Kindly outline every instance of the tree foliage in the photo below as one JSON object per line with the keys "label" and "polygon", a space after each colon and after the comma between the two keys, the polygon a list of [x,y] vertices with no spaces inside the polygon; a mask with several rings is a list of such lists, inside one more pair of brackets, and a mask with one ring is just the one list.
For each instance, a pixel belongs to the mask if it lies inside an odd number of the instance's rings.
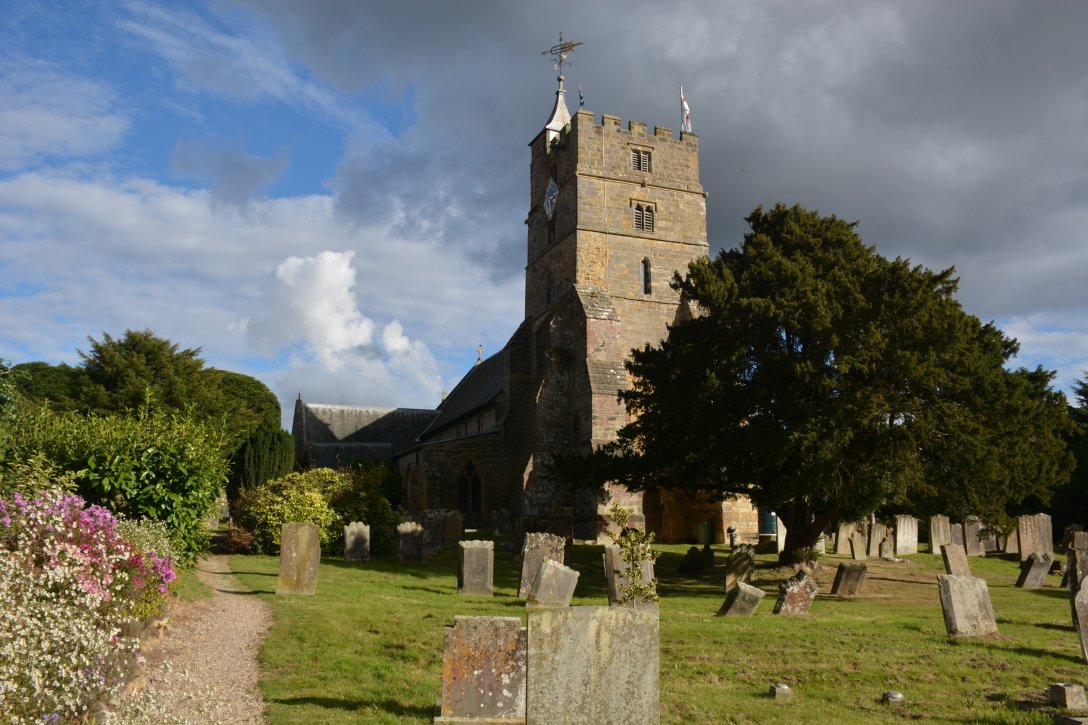
{"label": "tree foliage", "polygon": [[742,246],[696,262],[673,284],[700,314],[672,328],[663,344],[634,351],[628,366],[634,384],[620,395],[634,417],[615,441],[594,455],[586,469],[594,480],[618,480],[635,489],[681,487],[725,494],[740,493],[774,509],[788,529],[784,559],[813,544],[820,531],[836,520],[856,519],[887,502],[915,502],[956,515],[972,513],[997,524],[1007,521],[1007,510],[1031,495],[1045,502],[1053,488],[1068,477],[1071,459],[1061,435],[1070,428],[1064,396],[1049,387],[1053,374],[1043,370],[1006,370],[1019,345],[996,328],[964,312],[954,296],[958,284],[952,269],[934,272],[901,259],[887,260],[861,241],[853,224],[796,207],[753,211]]}
{"label": "tree foliage", "polygon": [[292,471],[294,464],[295,449],[292,435],[282,429],[278,419],[266,420],[255,430],[247,436],[231,455],[231,471],[227,489],[227,496],[232,506],[245,491],[254,489],[271,479],[283,477]]}

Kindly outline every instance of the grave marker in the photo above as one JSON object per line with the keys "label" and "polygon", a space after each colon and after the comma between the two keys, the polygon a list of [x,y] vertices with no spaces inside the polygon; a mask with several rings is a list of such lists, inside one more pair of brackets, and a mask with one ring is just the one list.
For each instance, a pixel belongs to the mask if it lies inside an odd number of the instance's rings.
{"label": "grave marker", "polygon": [[908,515],[897,515],[895,519],[894,538],[894,556],[900,556],[908,554],[916,554],[918,550],[918,523],[915,517]]}
{"label": "grave marker", "polygon": [[434,723],[523,722],[526,712],[526,684],[527,632],[518,617],[455,616],[454,625],[445,627],[441,701],[439,715],[434,718]]}
{"label": "grave marker", "polygon": [[442,509],[427,509],[420,515],[420,524],[422,528],[422,553],[433,556],[442,550],[446,510]]}
{"label": "grave marker", "polygon": [[461,513],[456,510],[445,512],[443,524],[442,545],[442,549],[454,549],[462,539],[463,527],[463,518]]}
{"label": "grave marker", "polygon": [[853,560],[863,560],[867,559],[867,551],[868,543],[866,537],[858,531],[850,536],[849,543]]}
{"label": "grave marker", "polygon": [[831,591],[831,595],[837,595],[846,597],[859,595],[867,572],[867,564],[854,564],[840,563],[838,567]]}
{"label": "grave marker", "polygon": [[981,520],[978,517],[972,516],[965,521],[963,528],[964,547],[968,556],[985,556],[985,550],[983,542],[980,537],[980,533],[983,527]]}
{"label": "grave marker", "polygon": [[527,606],[556,607],[568,607],[573,596],[579,576],[579,572],[551,559],[547,559],[542,562],[527,598]]}
{"label": "grave marker", "polygon": [[1026,561],[1031,554],[1035,552],[1053,554],[1053,535],[1050,515],[1043,513],[1019,516],[1017,520],[1018,544],[1021,561]]}
{"label": "grave marker", "polygon": [[990,635],[997,632],[996,620],[985,580],[971,576],[939,575],[938,580],[939,591],[947,633],[952,637],[969,637]]}
{"label": "grave marker", "polygon": [[1083,659],[1088,663],[1088,587],[1081,587],[1073,599],[1073,624],[1077,631]]}
{"label": "grave marker", "polygon": [[494,548],[494,542],[489,540],[468,540],[458,542],[459,552],[458,583],[458,593],[463,595],[486,596],[493,596]]}
{"label": "grave marker", "polygon": [[291,522],[282,524],[279,569],[276,590],[276,594],[285,594],[311,596],[315,594],[317,577],[320,560],[320,534],[317,526],[312,523]]}
{"label": "grave marker", "polygon": [[950,575],[963,576],[972,576],[969,564],[964,547],[958,544],[953,543],[941,546],[941,553],[946,573]]}
{"label": "grave marker", "polygon": [[422,526],[415,522],[404,522],[397,525],[396,532],[396,558],[398,562],[408,564],[421,564],[423,556],[423,544],[424,530]]}
{"label": "grave marker", "polygon": [[[617,544],[604,546],[603,561],[610,606],[624,604],[624,590],[628,584],[628,579],[625,575],[628,564],[622,560],[621,549]],[[649,560],[644,560],[640,563],[640,579],[642,583],[648,584],[654,579],[654,562]]]}
{"label": "grave marker", "polygon": [[867,553],[869,557],[879,557],[880,553],[879,546],[888,535],[888,528],[885,524],[878,522],[874,522],[870,527],[868,539],[868,549]]}
{"label": "grave marker", "polygon": [[836,544],[835,553],[841,555],[852,555],[849,542],[851,537],[857,532],[857,522],[843,522],[838,525],[836,537]]}
{"label": "grave marker", "polygon": [[723,603],[716,616],[748,616],[753,613],[765,596],[764,592],[760,589],[743,582],[737,582],[733,588],[728,590]]}
{"label": "grave marker", "polygon": [[1019,576],[1015,584],[1017,588],[1034,589],[1041,588],[1045,582],[1046,577],[1050,572],[1053,561],[1050,554],[1037,552],[1030,555],[1026,561],[1022,562]]}
{"label": "grave marker", "polygon": [[755,549],[752,545],[740,544],[729,555],[726,562],[725,589],[727,593],[739,582],[749,583],[754,574],[756,561],[755,554]]}
{"label": "grave marker", "polygon": [[353,522],[344,526],[344,561],[349,562],[364,562],[370,559],[370,525],[359,522]]}
{"label": "grave marker", "polygon": [[964,534],[964,528],[962,523],[952,523],[950,531],[951,535],[951,542],[965,548],[965,554],[966,550]]}
{"label": "grave marker", "polygon": [[547,533],[526,533],[522,550],[522,567],[518,595],[522,599],[526,599],[535,580],[539,569],[543,562],[549,559],[560,563],[564,561],[565,542],[563,538]]}
{"label": "grave marker", "polygon": [[935,515],[930,517],[929,538],[930,536],[930,552],[933,554],[939,554],[941,546],[952,542],[951,525],[947,516],[943,515]]}
{"label": "grave marker", "polygon": [[794,576],[780,583],[780,594],[773,611],[774,614],[793,615],[802,615],[808,613],[812,602],[818,591],[818,586],[814,578],[810,577],[803,571],[798,571]]}
{"label": "grave marker", "polygon": [[888,536],[883,540],[879,544],[880,559],[891,561],[896,561],[895,550],[895,544],[892,536]]}

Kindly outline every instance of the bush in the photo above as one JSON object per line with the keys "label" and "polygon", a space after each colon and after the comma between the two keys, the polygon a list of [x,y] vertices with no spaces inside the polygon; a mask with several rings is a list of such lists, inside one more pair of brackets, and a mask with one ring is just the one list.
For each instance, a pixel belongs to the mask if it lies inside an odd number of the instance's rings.
{"label": "bush", "polygon": [[[173,572],[169,559],[149,550],[141,551],[124,539],[112,514],[100,506],[85,507],[81,497],[51,490],[30,501],[16,492],[10,499],[0,499],[0,653],[0,709],[7,722],[38,722],[80,717],[90,704],[119,690],[135,655],[137,640],[124,636],[124,625],[161,609]],[[149,532],[143,543],[150,543],[156,534]]]}
{"label": "bush", "polygon": [[126,517],[160,520],[170,528],[179,563],[190,564],[207,546],[208,538],[202,521],[217,500],[226,479],[227,464],[224,450],[225,436],[220,426],[177,412],[143,410],[133,415],[82,416],[70,413],[57,413],[45,408],[17,419],[11,439],[12,449],[5,466],[10,473],[16,462],[40,455],[59,471],[73,476],[77,490],[86,501],[101,505]]}
{"label": "bush", "polygon": [[[386,496],[387,491],[394,488],[399,490],[399,480],[395,469],[387,463],[364,463],[342,472],[347,486],[330,497],[330,503],[340,516],[343,524],[359,521],[370,525],[370,549],[373,554],[392,554],[395,546],[395,529],[400,520]],[[341,543],[343,535],[341,527],[340,533]]]}
{"label": "bush", "polygon": [[341,520],[326,499],[326,491],[334,490],[343,485],[339,475],[331,469],[314,469],[306,472],[289,474],[283,477],[271,480],[242,496],[239,502],[239,524],[252,532],[254,548],[265,555],[278,553],[283,524],[290,522],[310,522],[318,526],[323,550],[327,550],[336,539]]}

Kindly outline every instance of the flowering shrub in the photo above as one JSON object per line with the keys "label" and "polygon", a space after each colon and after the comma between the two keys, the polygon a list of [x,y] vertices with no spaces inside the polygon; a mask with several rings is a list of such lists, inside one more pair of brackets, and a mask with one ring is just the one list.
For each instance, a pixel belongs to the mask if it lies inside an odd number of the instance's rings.
{"label": "flowering shrub", "polygon": [[137,639],[123,636],[123,625],[160,610],[174,574],[169,556],[130,544],[122,535],[112,514],[99,506],[84,507],[82,498],[55,489],[29,501],[17,493],[0,502],[0,712],[12,722],[40,722],[80,716],[90,703],[119,689],[135,654]]}
{"label": "flowering shrub", "polygon": [[280,478],[271,480],[251,491],[247,491],[240,501],[239,517],[243,526],[252,531],[255,547],[260,553],[271,554],[278,553],[283,524],[289,522],[311,522],[318,526],[323,549],[335,538],[342,524],[325,497],[326,488],[342,483],[339,475],[330,469],[324,468],[298,473],[292,473]]}

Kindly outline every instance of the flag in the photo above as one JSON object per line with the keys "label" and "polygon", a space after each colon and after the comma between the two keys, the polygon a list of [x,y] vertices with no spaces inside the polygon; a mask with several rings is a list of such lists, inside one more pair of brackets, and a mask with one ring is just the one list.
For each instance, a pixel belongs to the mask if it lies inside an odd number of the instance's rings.
{"label": "flag", "polygon": [[682,132],[692,133],[692,128],[690,110],[689,106],[683,91],[682,85],[680,88],[680,93],[682,116]]}
{"label": "flag", "polygon": [[580,108],[584,106],[585,101],[581,85],[578,87],[579,105]]}

